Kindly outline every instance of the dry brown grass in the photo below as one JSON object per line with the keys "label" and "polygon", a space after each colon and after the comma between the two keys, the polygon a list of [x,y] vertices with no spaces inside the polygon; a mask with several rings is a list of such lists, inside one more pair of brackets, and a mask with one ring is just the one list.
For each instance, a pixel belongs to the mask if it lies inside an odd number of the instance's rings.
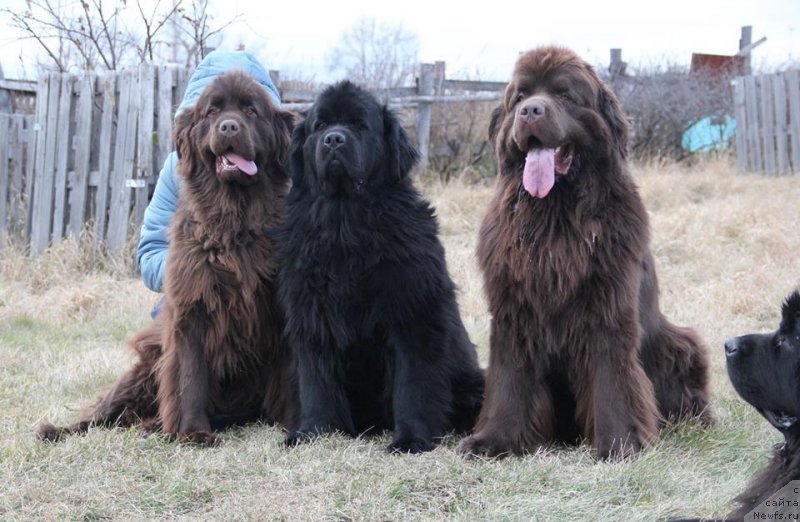
{"label": "dry brown grass", "polygon": [[[52,447],[33,441],[33,427],[43,416],[62,423],[129,364],[123,341],[149,320],[148,312],[156,297],[138,281],[111,267],[87,272],[79,246],[63,245],[34,263],[8,248],[0,251],[0,444],[0,519],[168,519],[454,520],[653,520],[672,515],[722,515],[730,508],[729,501],[765,461],[768,449],[780,436],[734,394],[725,374],[721,345],[726,336],[775,328],[782,297],[798,284],[800,182],[795,178],[770,178],[738,173],[732,165],[721,159],[691,168],[654,164],[634,169],[650,212],[664,310],[676,323],[695,326],[707,341],[713,365],[713,406],[720,422],[708,432],[684,425],[664,434],[654,446],[632,460],[615,463],[595,463],[586,447],[570,449],[549,448],[529,457],[499,461],[464,461],[452,451],[456,440],[448,439],[438,450],[423,456],[393,456],[382,453],[387,437],[352,441],[337,436],[292,450],[282,448],[280,430],[256,425],[227,433],[222,447],[210,450],[182,447],[136,436],[135,432],[99,430]],[[474,255],[478,227],[492,188],[455,182],[447,186],[433,185],[424,188],[438,209],[450,269],[460,288],[459,298],[465,322],[485,362],[487,353],[489,320]]]}

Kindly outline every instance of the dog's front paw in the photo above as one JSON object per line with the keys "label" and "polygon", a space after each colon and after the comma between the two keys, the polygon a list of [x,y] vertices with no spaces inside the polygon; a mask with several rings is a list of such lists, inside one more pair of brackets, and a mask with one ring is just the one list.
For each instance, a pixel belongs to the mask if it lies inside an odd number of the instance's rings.
{"label": "dog's front paw", "polygon": [[312,435],[308,433],[298,430],[289,433],[285,441],[285,446],[293,447],[301,444],[306,443],[312,440]]}
{"label": "dog's front paw", "polygon": [[644,443],[633,433],[623,439],[617,438],[600,438],[595,444],[595,452],[597,460],[612,460],[610,461],[622,460],[632,456],[639,452],[644,447]]}
{"label": "dog's front paw", "polygon": [[47,421],[43,421],[36,427],[36,435],[39,440],[47,442],[57,442],[61,439],[65,432],[65,428],[59,428]]}
{"label": "dog's front paw", "polygon": [[482,457],[493,458],[503,458],[516,452],[512,446],[507,441],[486,436],[482,436],[478,434],[463,439],[456,448],[456,452],[468,458]]}
{"label": "dog's front paw", "polygon": [[144,421],[139,425],[138,430],[139,435],[146,438],[152,435],[160,434],[163,428],[160,420],[156,419],[149,419]]}
{"label": "dog's front paw", "polygon": [[411,435],[406,435],[404,436],[396,436],[389,446],[387,447],[387,451],[391,453],[408,453],[415,454],[433,450],[435,446],[433,442],[424,438]]}
{"label": "dog's front paw", "polygon": [[196,431],[178,434],[177,439],[179,443],[183,444],[203,446],[210,447],[214,447],[219,445],[221,441],[221,437],[216,433],[200,430],[202,431]]}
{"label": "dog's front paw", "polygon": [[341,431],[327,424],[299,428],[289,433],[285,442],[286,446],[294,446],[311,441],[316,438]]}

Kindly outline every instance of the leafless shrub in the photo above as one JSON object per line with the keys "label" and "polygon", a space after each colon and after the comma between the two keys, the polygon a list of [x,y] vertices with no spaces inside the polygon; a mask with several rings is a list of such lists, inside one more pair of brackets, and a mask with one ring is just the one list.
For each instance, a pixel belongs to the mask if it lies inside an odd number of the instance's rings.
{"label": "leafless shrub", "polygon": [[630,151],[635,158],[648,159],[658,158],[676,160],[685,159],[688,155],[681,145],[684,132],[695,123],[705,117],[719,118],[733,114],[732,76],[724,73],[696,72],[690,74],[686,67],[670,64],[661,66],[641,67],[633,70],[632,74],[607,77],[631,120],[631,136]]}
{"label": "leafless shrub", "polygon": [[429,165],[432,172],[445,182],[452,178],[465,175],[474,180],[495,175],[494,151],[488,140],[488,124],[491,112],[497,102],[471,101],[469,102],[434,104],[432,112]]}
{"label": "leafless shrub", "polygon": [[178,6],[177,16],[170,17],[173,30],[172,40],[170,44],[173,53],[172,62],[179,62],[182,55],[184,63],[187,68],[193,68],[215,47],[217,42],[222,39],[221,32],[239,19],[240,15],[235,15],[227,21],[218,23],[210,13],[210,0],[189,0],[188,5],[185,5],[185,0],[173,0]]}
{"label": "leafless shrub", "polygon": [[0,11],[10,17],[10,25],[22,31],[22,39],[33,40],[44,52],[46,59],[40,65],[43,69],[64,72],[72,70],[115,70],[140,63],[165,61],[184,62],[187,67],[195,65],[210,49],[212,43],[232,21],[216,26],[209,13],[209,0],[172,0],[165,3],[158,0],[147,10],[141,0],[130,4],[124,0],[82,0],[75,2],[60,0],[27,0],[27,8],[21,12],[4,7]]}
{"label": "leafless shrub", "polygon": [[370,18],[362,17],[347,31],[341,37],[339,44],[329,55],[330,71],[342,71],[348,79],[367,88],[374,89],[393,88],[405,85],[414,78],[418,59],[419,40],[417,35],[400,24],[382,23]]}

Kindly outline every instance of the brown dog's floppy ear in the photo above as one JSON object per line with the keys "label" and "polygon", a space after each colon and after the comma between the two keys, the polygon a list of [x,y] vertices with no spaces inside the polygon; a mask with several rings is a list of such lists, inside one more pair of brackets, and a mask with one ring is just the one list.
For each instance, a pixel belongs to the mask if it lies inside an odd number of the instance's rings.
{"label": "brown dog's floppy ear", "polygon": [[503,116],[503,105],[499,105],[492,110],[488,131],[489,143],[494,147],[496,147],[496,142],[500,127]]}
{"label": "brown dog's floppy ear", "polygon": [[411,170],[418,161],[420,157],[418,151],[412,144],[406,132],[400,124],[395,114],[384,105],[383,112],[385,141],[387,145],[387,154],[389,162],[391,179],[398,180],[407,177]]}
{"label": "brown dog's floppy ear", "polygon": [[173,144],[179,159],[189,158],[191,156],[190,139],[189,134],[192,128],[194,108],[188,108],[177,115],[173,127]]}
{"label": "brown dog's floppy ear", "polygon": [[598,106],[603,117],[610,129],[612,143],[616,144],[617,149],[622,158],[627,157],[628,137],[629,126],[627,117],[623,111],[620,103],[615,95],[606,84],[601,81],[598,96]]}

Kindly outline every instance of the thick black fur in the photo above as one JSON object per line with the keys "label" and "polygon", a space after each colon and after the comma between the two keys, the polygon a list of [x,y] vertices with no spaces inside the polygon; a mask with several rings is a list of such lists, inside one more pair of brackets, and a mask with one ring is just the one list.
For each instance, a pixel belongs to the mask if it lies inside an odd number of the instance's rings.
{"label": "thick black fur", "polygon": [[395,430],[389,450],[415,453],[431,449],[448,430],[470,431],[482,404],[484,379],[457,307],[454,284],[448,274],[433,208],[412,185],[409,174],[419,156],[394,114],[368,93],[350,82],[342,82],[325,90],[294,131],[290,162],[293,185],[287,200],[287,221],[281,232],[281,267],[279,273],[279,294],[287,315],[286,333],[296,359],[301,408],[299,426],[288,435],[287,444],[294,444],[316,435],[337,431],[353,436],[372,431]]}
{"label": "thick black fur", "polygon": [[756,475],[745,492],[735,498],[740,507],[727,517],[731,520],[740,520],[758,506],[765,507],[764,502],[772,495],[791,481],[800,479],[800,390],[800,292],[796,291],[787,297],[783,305],[780,325],[775,332],[764,334],[749,334],[725,341],[726,362],[729,377],[737,393],[757,410],[778,430],[784,435],[785,442],[777,447],[767,466]]}
{"label": "thick black fur", "polygon": [[[750,334],[728,339],[724,345],[728,375],[737,393],[747,402],[755,408],[778,430],[784,435],[784,443],[776,446],[768,464],[753,478],[745,492],[735,498],[738,508],[725,517],[725,521],[741,521],[749,513],[758,507],[762,513],[775,513],[775,507],[765,505],[767,499],[793,480],[800,480],[800,385],[800,291],[795,291],[787,297],[782,307],[782,319],[776,332],[761,334]],[[782,511],[785,521],[798,514],[797,507],[779,507],[795,511]]]}

